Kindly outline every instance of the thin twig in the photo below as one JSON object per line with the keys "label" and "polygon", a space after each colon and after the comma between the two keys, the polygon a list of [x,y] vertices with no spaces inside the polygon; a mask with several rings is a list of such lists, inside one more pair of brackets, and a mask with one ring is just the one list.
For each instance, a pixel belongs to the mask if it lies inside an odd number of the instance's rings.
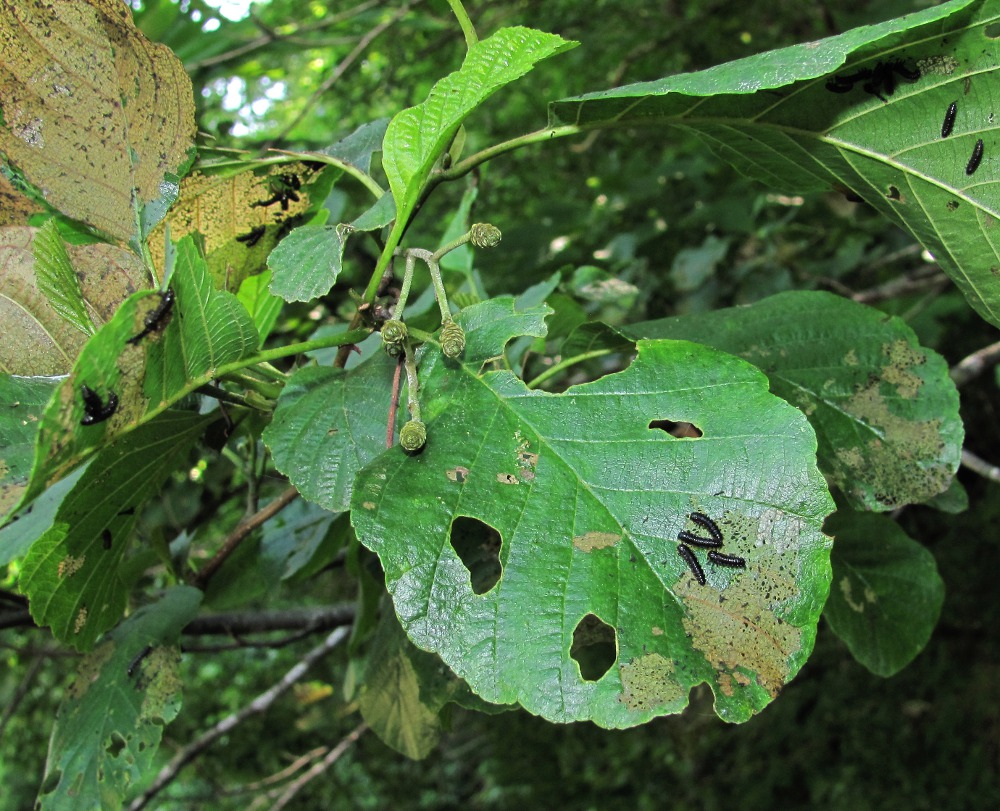
{"label": "thin twig", "polygon": [[879,286],[858,292],[851,295],[852,300],[861,303],[872,303],[895,298],[899,296],[917,292],[948,282],[947,275],[939,271],[934,271],[928,275],[916,273],[895,278]]}
{"label": "thin twig", "polygon": [[[230,788],[223,789],[221,793],[227,796],[234,796],[264,790],[284,781],[312,762],[325,755],[330,750],[325,746],[319,746],[296,758],[291,764],[277,772],[260,780],[235,786]],[[251,804],[250,809],[255,807],[262,798],[258,798]]]}
{"label": "thin twig", "polygon": [[150,800],[175,779],[182,769],[216,741],[248,718],[265,712],[275,701],[301,679],[312,665],[336,647],[349,634],[346,627],[336,628],[319,646],[311,650],[274,685],[238,711],[223,719],[178,753],[161,771],[150,787],[130,805],[130,811],[139,811],[147,806]]}
{"label": "thin twig", "polygon": [[289,487],[266,506],[248,518],[242,521],[229,533],[218,552],[193,579],[192,584],[203,590],[211,578],[217,570],[251,532],[290,504],[298,495],[297,488]]}
{"label": "thin twig", "polygon": [[[301,27],[291,34],[283,36],[274,32],[262,24],[260,20],[254,18],[254,22],[264,33],[260,36],[228,51],[187,65],[188,72],[192,72],[234,60],[241,56],[266,47],[278,40],[294,43],[296,37],[335,25],[378,4],[381,0],[368,0],[340,14],[330,16],[315,24]],[[322,42],[315,42],[310,40],[307,46],[315,48],[322,47]]]}
{"label": "thin twig", "polygon": [[397,359],[397,364],[394,373],[392,388],[392,394],[388,419],[386,442],[386,448],[392,448],[395,431],[395,426],[399,403],[401,387],[401,374],[404,364],[404,359],[402,356]]}
{"label": "thin twig", "polygon": [[5,727],[13,716],[22,700],[28,692],[35,677],[45,661],[44,657],[36,657],[31,663],[4,709],[3,715],[0,719],[0,739],[2,739]]}
{"label": "thin twig", "polygon": [[225,612],[200,616],[191,621],[183,630],[184,636],[198,636],[219,635],[236,636],[281,631],[296,631],[318,629],[322,631],[351,624],[356,616],[354,603],[341,603],[330,606],[303,608],[292,608],[268,612],[251,611]]}
{"label": "thin twig", "polygon": [[961,455],[961,465],[992,481],[1000,482],[1000,467],[992,464],[982,459],[964,448]]}
{"label": "thin twig", "polygon": [[973,353],[962,360],[950,370],[950,376],[956,386],[962,386],[988,369],[1000,362],[1000,342],[996,342]]}
{"label": "thin twig", "polygon": [[330,75],[309,98],[295,117],[276,135],[269,141],[270,145],[284,140],[288,135],[309,113],[322,96],[328,92],[354,62],[358,60],[372,42],[405,15],[411,8],[423,0],[415,0],[404,5],[387,20],[373,28],[361,38],[353,50],[335,67]]}
{"label": "thin twig", "polygon": [[362,722],[339,742],[322,760],[314,765],[289,785],[271,808],[271,811],[281,811],[294,797],[303,786],[320,775],[336,762],[344,753],[368,728],[367,723]]}

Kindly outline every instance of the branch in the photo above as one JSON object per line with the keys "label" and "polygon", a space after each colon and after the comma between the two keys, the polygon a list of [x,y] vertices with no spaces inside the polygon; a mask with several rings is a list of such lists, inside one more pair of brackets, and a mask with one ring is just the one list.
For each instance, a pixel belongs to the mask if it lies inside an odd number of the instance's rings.
{"label": "branch", "polygon": [[265,507],[246,519],[240,522],[226,537],[221,548],[203,569],[193,578],[192,585],[204,591],[208,582],[218,569],[240,544],[251,532],[290,504],[298,495],[297,488],[289,487]]}
{"label": "branch", "polygon": [[223,719],[175,755],[154,781],[130,806],[130,811],[139,811],[147,806],[150,800],[175,779],[180,771],[203,751],[246,719],[264,712],[302,677],[311,666],[338,645],[348,635],[348,630],[342,627],[335,630],[318,646],[310,651],[294,666],[289,670],[281,680],[240,710]]}
{"label": "branch", "polygon": [[279,631],[324,630],[352,624],[355,616],[355,606],[349,602],[331,606],[288,609],[264,613],[250,611],[242,612],[225,612],[197,617],[184,628],[182,633],[187,636],[227,635],[232,636]]}
{"label": "branch", "polygon": [[961,456],[961,465],[994,482],[1000,482],[1000,467],[991,464],[963,448]]}
{"label": "branch", "polygon": [[271,144],[285,139],[288,135],[305,117],[322,96],[328,92],[347,70],[365,51],[371,43],[375,39],[398,21],[415,5],[419,4],[423,0],[414,0],[403,6],[387,20],[376,26],[363,36],[353,50],[336,66],[331,74],[310,97],[296,116],[276,135],[269,140]]}
{"label": "branch", "polygon": [[305,784],[320,775],[336,762],[343,754],[368,728],[367,723],[362,722],[336,745],[329,752],[322,760],[314,765],[289,785],[272,807],[270,811],[281,811],[294,797]]}
{"label": "branch", "polygon": [[1000,362],[1000,341],[981,349],[971,354],[962,360],[950,370],[950,375],[956,386],[961,386],[973,379],[990,367]]}

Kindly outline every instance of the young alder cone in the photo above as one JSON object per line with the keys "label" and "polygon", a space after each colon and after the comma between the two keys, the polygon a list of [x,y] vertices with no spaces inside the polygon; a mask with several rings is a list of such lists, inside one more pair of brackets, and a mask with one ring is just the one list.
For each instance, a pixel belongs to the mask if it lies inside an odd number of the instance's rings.
{"label": "young alder cone", "polygon": [[400,443],[404,450],[412,452],[418,450],[423,447],[426,442],[426,427],[423,422],[415,420],[410,420],[400,429]]}
{"label": "young alder cone", "polygon": [[443,322],[440,334],[440,342],[442,351],[445,356],[451,358],[456,358],[461,355],[464,350],[466,343],[465,335],[463,329],[450,318]]}
{"label": "young alder cone", "polygon": [[390,357],[397,357],[402,353],[404,344],[408,334],[407,326],[401,320],[391,319],[384,323],[381,330],[381,334],[383,342],[384,350]]}

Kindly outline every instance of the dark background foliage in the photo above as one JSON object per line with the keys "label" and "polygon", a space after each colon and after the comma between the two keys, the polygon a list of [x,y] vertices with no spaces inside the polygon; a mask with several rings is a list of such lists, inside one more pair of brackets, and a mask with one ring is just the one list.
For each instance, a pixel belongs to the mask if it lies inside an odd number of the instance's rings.
{"label": "dark background foliage", "polygon": [[[707,690],[694,696],[688,712],[622,733],[588,725],[555,726],[520,711],[487,716],[455,708],[440,746],[423,762],[406,761],[369,733],[295,801],[300,808],[773,808],[986,808],[1000,805],[1000,705],[991,697],[1000,678],[1000,614],[995,596],[1000,560],[998,486],[961,470],[971,508],[958,516],[910,506],[897,519],[934,554],[948,591],[941,620],[925,651],[906,670],[886,680],[866,672],[822,623],[813,658],[768,710],[740,727],[716,719]],[[870,303],[905,318],[923,342],[953,363],[996,338],[909,238],[869,210],[835,195],[791,199],[743,178],[679,130],[606,132],[571,145],[533,146],[493,161],[468,182],[478,184],[477,210],[504,231],[503,252],[483,255],[480,267],[488,293],[518,292],[562,269],[560,295],[573,299],[572,268],[591,264],[639,288],[633,304],[600,312],[604,320],[621,323],[750,302],[787,289],[825,289],[847,294],[868,291]],[[308,101],[362,37],[386,19],[387,3],[346,3],[278,0],[253,8],[256,20],[226,21],[210,32],[198,31],[212,11],[197,0],[179,7],[155,1],[135,4],[138,26],[176,50],[194,77],[201,129],[219,146],[323,148],[363,124],[421,100],[435,80],[459,64],[465,47],[445,2],[413,2],[313,104]],[[531,78],[498,94],[466,124],[472,150],[545,124],[545,100],[709,66],[767,49],[813,39],[924,7],[921,3],[698,2],[479,1],[466,4],[481,33],[519,23],[581,41],[581,47],[546,63]],[[283,768],[293,756],[339,740],[358,723],[353,708],[339,699],[348,666],[334,655],[310,672],[312,691],[291,692],[264,716],[246,723],[202,755],[159,800],[159,809],[244,808],[249,795],[237,790]],[[45,632],[4,630],[0,696],[17,714],[0,713],[0,808],[28,808],[39,785],[52,715],[75,667],[74,658],[49,653]],[[165,733],[163,757],[273,683],[311,643],[307,640],[276,650],[191,651],[184,659],[184,710]],[[197,485],[178,479],[167,489],[161,514],[145,516],[151,544],[173,535],[241,485],[229,461],[210,459]],[[967,448],[996,461],[996,379],[986,374],[961,389]],[[465,188],[459,183],[434,195],[413,227],[414,242],[434,243]],[[289,604],[349,598],[353,580],[335,570],[281,595]],[[332,297],[365,283],[373,261],[359,240]],[[327,201],[331,208],[352,206],[346,184]],[[267,94],[281,97],[248,117],[246,107]],[[675,259],[681,251],[695,252],[694,275]],[[897,293],[882,287],[902,277],[913,285]],[[295,332],[295,307],[278,330]]]}

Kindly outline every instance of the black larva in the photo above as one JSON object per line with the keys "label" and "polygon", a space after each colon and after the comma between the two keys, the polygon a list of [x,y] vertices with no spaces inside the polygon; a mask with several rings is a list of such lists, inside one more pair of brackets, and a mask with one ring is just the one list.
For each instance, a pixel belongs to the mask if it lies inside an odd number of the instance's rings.
{"label": "black larva", "polygon": [[106,405],[97,393],[84,384],[81,387],[81,394],[84,404],[85,415],[81,420],[81,425],[87,426],[105,421],[114,414],[118,406],[118,397],[114,392],[109,391]]}
{"label": "black larva", "polygon": [[695,578],[701,586],[706,584],[706,578],[704,572],[701,566],[690,547],[683,543],[678,546],[678,552],[690,569]]}
{"label": "black larva", "polygon": [[984,145],[982,139],[978,139],[975,145],[971,156],[965,170],[966,174],[971,176],[978,168],[982,159]]}
{"label": "black larva", "polygon": [[128,664],[127,673],[128,677],[132,676],[139,665],[142,661],[152,650],[152,645],[148,645]]}
{"label": "black larva", "polygon": [[955,121],[957,110],[957,101],[953,101],[948,108],[941,129],[941,137],[944,138],[948,137],[952,132]]}
{"label": "black larva", "polygon": [[172,310],[175,298],[175,295],[172,289],[168,288],[165,292],[161,294],[161,300],[158,306],[144,317],[144,328],[136,335],[128,340],[127,343],[132,344],[136,344],[147,335],[160,329],[164,320],[168,317]]}
{"label": "black larva", "polygon": [[738,556],[725,554],[714,551],[710,551],[708,554],[709,561],[717,565],[738,568],[746,568],[746,562],[744,558]]}
{"label": "black larva", "polygon": [[102,545],[104,550],[110,550],[112,546],[112,534],[109,529],[106,528],[102,530]]}
{"label": "black larva", "polygon": [[695,535],[687,530],[683,530],[678,533],[678,540],[703,548],[719,548],[723,545],[721,540],[705,538]]}
{"label": "black larva", "polygon": [[705,514],[698,512],[694,512],[689,515],[690,520],[707,530],[714,540],[721,546],[723,541],[723,536],[716,523]]}
{"label": "black larva", "polygon": [[253,228],[246,234],[236,236],[235,240],[245,244],[247,248],[251,248],[259,241],[266,231],[266,227],[262,225]]}

